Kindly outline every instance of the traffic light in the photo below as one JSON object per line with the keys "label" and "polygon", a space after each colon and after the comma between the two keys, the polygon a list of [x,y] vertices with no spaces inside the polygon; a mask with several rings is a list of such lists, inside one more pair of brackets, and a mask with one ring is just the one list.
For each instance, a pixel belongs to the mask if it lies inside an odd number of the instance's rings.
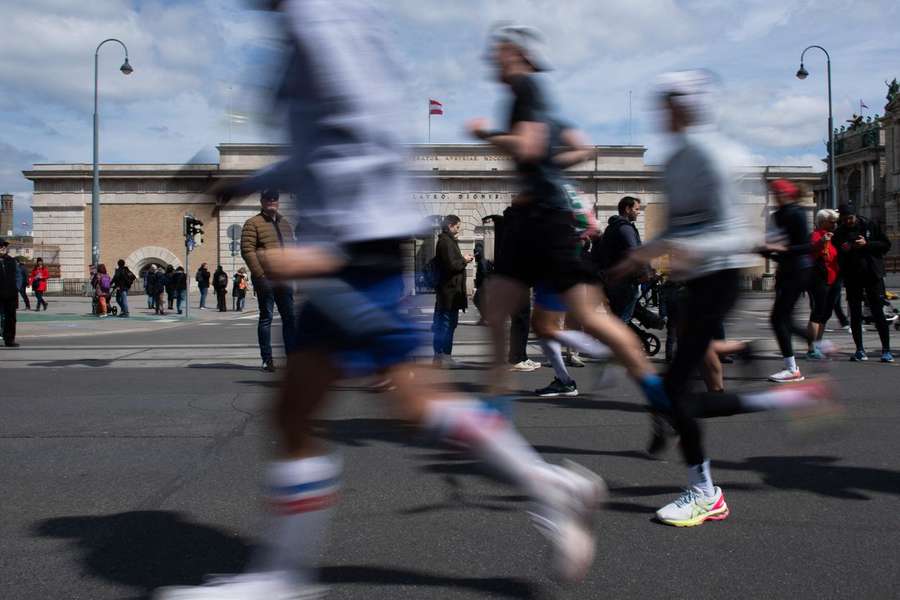
{"label": "traffic light", "polygon": [[186,245],[190,250],[195,246],[203,243],[203,230],[202,228],[203,222],[190,215],[185,215],[183,225],[183,233]]}

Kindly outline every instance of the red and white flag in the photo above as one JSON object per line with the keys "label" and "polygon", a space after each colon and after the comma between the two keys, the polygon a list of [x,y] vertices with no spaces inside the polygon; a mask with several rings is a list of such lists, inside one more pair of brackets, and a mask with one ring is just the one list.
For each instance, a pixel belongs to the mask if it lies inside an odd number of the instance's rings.
{"label": "red and white flag", "polygon": [[429,104],[429,115],[443,115],[443,107],[442,103],[434,99],[430,99]]}

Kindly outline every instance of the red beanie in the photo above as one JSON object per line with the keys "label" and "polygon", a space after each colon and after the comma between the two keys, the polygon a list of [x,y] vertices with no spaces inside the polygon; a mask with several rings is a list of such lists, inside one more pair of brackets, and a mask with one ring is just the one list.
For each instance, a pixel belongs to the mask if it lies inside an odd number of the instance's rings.
{"label": "red beanie", "polygon": [[786,179],[778,179],[771,182],[770,187],[773,193],[795,199],[799,198],[800,194],[800,188],[792,182]]}

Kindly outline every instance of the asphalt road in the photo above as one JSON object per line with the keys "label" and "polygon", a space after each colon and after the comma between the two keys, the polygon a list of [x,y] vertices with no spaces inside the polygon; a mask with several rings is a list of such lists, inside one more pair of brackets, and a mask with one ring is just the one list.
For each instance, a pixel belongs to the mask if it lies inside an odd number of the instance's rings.
{"label": "asphalt road", "polygon": [[[584,584],[562,589],[546,577],[546,545],[525,517],[526,502],[516,490],[494,482],[476,462],[427,443],[392,419],[388,397],[371,393],[354,380],[340,386],[322,425],[346,463],[343,494],[323,561],[323,579],[332,586],[331,598],[363,599],[430,598],[895,598],[900,590],[898,501],[900,497],[899,366],[841,361],[830,366],[848,413],[838,427],[802,433],[777,414],[761,414],[707,421],[706,434],[715,476],[733,510],[728,520],[692,529],[667,528],[652,521],[653,511],[677,494],[685,473],[674,448],[659,462],[643,456],[648,424],[636,390],[618,367],[589,366],[574,372],[584,393],[576,399],[539,399],[525,393],[549,381],[549,369],[513,376],[521,391],[514,419],[528,439],[553,463],[569,457],[602,474],[611,486],[611,500],[599,518],[598,559]],[[0,596],[13,599],[82,599],[145,598],[156,586],[200,581],[204,574],[240,571],[257,540],[260,522],[259,466],[274,446],[265,409],[278,378],[255,369],[254,329],[232,319],[219,325],[190,324],[157,332],[32,340],[18,359],[0,352],[0,479],[3,495],[0,541]],[[751,371],[729,368],[728,387],[754,389],[768,387],[758,376],[779,366],[775,359]],[[749,306],[731,332],[766,334],[763,303]],[[480,329],[464,324],[460,334],[474,361],[481,352]],[[471,388],[484,374],[475,366],[447,374]],[[93,359],[103,347],[149,355]]]}

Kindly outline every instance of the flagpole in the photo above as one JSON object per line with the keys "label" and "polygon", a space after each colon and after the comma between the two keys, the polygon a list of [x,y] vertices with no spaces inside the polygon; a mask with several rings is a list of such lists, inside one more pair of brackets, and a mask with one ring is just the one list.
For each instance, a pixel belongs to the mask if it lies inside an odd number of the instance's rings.
{"label": "flagpole", "polygon": [[430,146],[431,142],[431,101],[429,98],[428,113],[428,143]]}

